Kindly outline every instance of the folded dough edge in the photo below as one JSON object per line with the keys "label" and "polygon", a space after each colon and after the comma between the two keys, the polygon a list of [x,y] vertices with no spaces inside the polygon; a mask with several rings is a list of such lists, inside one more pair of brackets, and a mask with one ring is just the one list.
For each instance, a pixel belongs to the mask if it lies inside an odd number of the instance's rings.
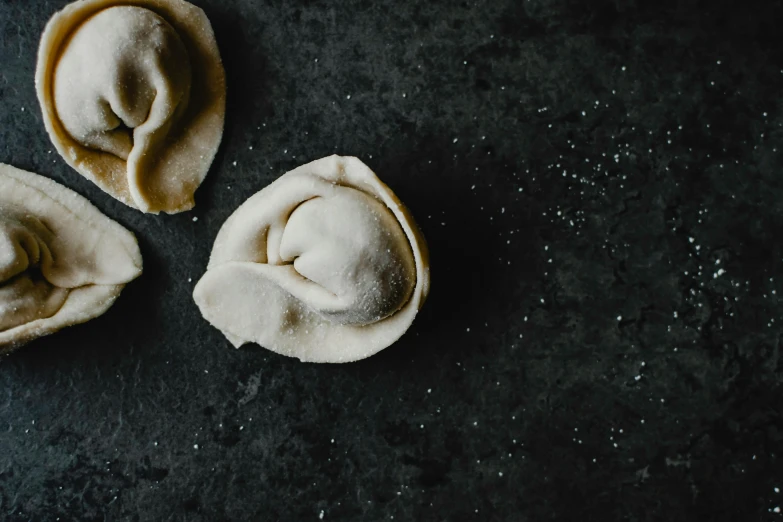
{"label": "folded dough edge", "polygon": [[[194,288],[194,298],[203,316],[237,347],[252,342],[281,354],[298,358],[305,362],[350,362],[368,357],[391,345],[407,331],[427,297],[430,286],[429,255],[426,243],[410,213],[391,190],[358,158],[333,155],[301,166],[285,174],[268,187],[247,199],[226,221],[218,234],[207,271]],[[378,322],[362,326],[351,326],[330,322],[287,293],[275,280],[274,270],[281,267],[245,260],[232,259],[231,250],[242,246],[231,244],[229,237],[234,229],[242,227],[244,216],[253,219],[254,209],[262,205],[269,189],[274,190],[292,177],[315,175],[327,181],[356,188],[382,201],[396,217],[410,244],[416,268],[416,284],[409,300],[394,314]],[[280,310],[270,310],[269,306],[282,303]],[[287,328],[290,323],[296,323],[296,328]]]}
{"label": "folded dough edge", "polygon": [[[101,229],[101,238],[105,238],[112,243],[103,243],[96,248],[120,248],[123,252],[115,252],[110,256],[117,269],[114,279],[103,284],[89,284],[70,289],[66,300],[57,312],[49,317],[35,320],[0,332],[0,355],[4,355],[36,338],[53,333],[65,327],[86,322],[105,313],[113,304],[126,284],[142,274],[143,262],[136,238],[131,232],[105,215],[84,197],[57,182],[39,175],[0,163],[0,210],[4,204],[17,206],[35,215],[42,215],[40,206],[50,201],[58,210],[51,213],[63,212],[92,229]],[[54,228],[63,224],[57,223]],[[50,215],[50,219],[57,218]]]}
{"label": "folded dough edge", "polygon": [[53,15],[46,25],[39,45],[35,77],[36,93],[43,115],[44,125],[53,144],[67,164],[112,196],[128,206],[138,209],[130,193],[126,162],[111,154],[85,147],[72,138],[59,120],[53,96],[53,76],[65,41],[81,24],[98,11],[115,6],[136,6],[149,9],[161,16],[175,28],[190,54],[193,70],[191,104],[200,108],[189,107],[180,123],[187,128],[177,133],[175,138],[163,148],[155,170],[175,170],[193,172],[193,177],[186,181],[186,190],[163,205],[144,210],[155,215],[161,211],[171,214],[187,211],[194,207],[194,194],[206,176],[221,143],[225,119],[226,89],[225,73],[212,26],[203,10],[183,0],[77,0]]}

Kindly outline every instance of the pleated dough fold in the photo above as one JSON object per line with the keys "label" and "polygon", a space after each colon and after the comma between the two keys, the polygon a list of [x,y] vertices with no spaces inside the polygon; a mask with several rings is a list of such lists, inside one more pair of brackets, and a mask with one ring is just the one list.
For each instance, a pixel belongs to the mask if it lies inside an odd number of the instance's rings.
{"label": "pleated dough fold", "polygon": [[225,222],[215,241],[208,268],[194,290],[194,298],[203,315],[237,347],[252,341],[275,352],[312,362],[345,362],[366,358],[394,343],[408,329],[429,292],[429,262],[426,244],[408,211],[386,185],[358,158],[331,156],[307,164],[287,173],[243,203]]}
{"label": "pleated dough fold", "polygon": [[175,213],[193,208],[194,194],[206,175],[222,138],[225,109],[225,76],[211,24],[202,10],[183,0],[79,0],[54,15],[45,28],[39,48],[36,75],[36,87],[46,129],[57,150],[69,165],[123,203],[148,213]]}
{"label": "pleated dough fold", "polygon": [[134,235],[104,215],[83,197],[50,179],[0,163],[0,354],[6,353],[38,337],[52,333],[64,327],[84,322],[100,315],[110,308],[125,285],[141,274],[143,261]]}

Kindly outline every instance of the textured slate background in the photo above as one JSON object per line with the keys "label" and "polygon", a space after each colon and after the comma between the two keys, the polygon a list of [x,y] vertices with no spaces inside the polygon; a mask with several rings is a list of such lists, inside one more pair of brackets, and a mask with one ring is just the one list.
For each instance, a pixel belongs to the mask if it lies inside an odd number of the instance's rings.
{"label": "textured slate background", "polygon": [[[146,217],[112,200],[66,166],[46,138],[33,88],[35,55],[42,26],[65,1],[0,0],[0,161],[49,176],[78,191],[139,236],[146,272],[104,317],[32,344],[0,363],[0,520],[384,520],[513,521],[570,520],[783,520],[783,454],[783,360],[781,356],[783,181],[781,166],[783,52],[776,35],[783,12],[781,1],[503,0],[473,2],[197,0],[213,21],[231,87],[224,144],[190,214]],[[397,344],[367,361],[340,366],[307,365],[252,347],[236,351],[201,318],[189,294],[203,270],[218,227],[241,202],[291,167],[335,152],[365,159],[411,208],[431,245],[434,291],[411,331]]]}

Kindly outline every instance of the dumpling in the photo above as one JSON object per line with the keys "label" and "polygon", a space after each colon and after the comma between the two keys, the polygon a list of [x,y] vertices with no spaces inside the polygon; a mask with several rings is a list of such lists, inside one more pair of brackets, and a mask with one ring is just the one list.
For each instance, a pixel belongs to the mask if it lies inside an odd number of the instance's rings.
{"label": "dumpling", "polygon": [[134,235],[104,215],[82,196],[47,178],[0,163],[0,355],[38,337],[49,334],[68,326],[85,322],[102,314],[111,307],[125,285],[140,275],[142,270],[142,258]]}
{"label": "dumpling", "polygon": [[58,151],[68,164],[117,199],[130,206],[149,213],[175,213],[191,209],[194,205],[194,193],[205,177],[221,141],[225,111],[225,76],[211,24],[202,10],[183,0],[83,0],[68,5],[48,22],[40,42],[36,75],[36,88],[47,132]]}
{"label": "dumpling", "polygon": [[346,362],[366,358],[391,345],[408,330],[429,291],[430,278],[427,245],[408,211],[386,185],[358,158],[330,156],[299,167],[287,173],[243,203],[226,221],[215,240],[207,271],[195,287],[194,298],[204,317],[221,331],[236,347],[252,341],[272,351],[308,362]]}

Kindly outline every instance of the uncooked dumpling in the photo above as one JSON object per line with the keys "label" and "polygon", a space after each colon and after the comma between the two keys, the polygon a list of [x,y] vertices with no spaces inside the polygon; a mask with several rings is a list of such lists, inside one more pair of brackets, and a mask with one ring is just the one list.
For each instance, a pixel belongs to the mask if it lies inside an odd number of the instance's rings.
{"label": "uncooked dumpling", "polygon": [[40,43],[36,76],[36,86],[46,128],[56,148],[69,165],[123,203],[148,213],[175,213],[193,208],[194,193],[205,177],[221,140],[225,110],[225,76],[210,22],[202,10],[182,0],[84,0],[68,5],[48,22]]}
{"label": "uncooked dumpling", "polygon": [[237,347],[252,341],[275,352],[312,362],[346,362],[366,358],[394,343],[408,329],[429,292],[429,265],[426,244],[407,210],[387,186],[358,158],[333,156],[304,165],[286,174],[247,200],[229,218],[218,233],[206,273],[194,289],[194,298],[204,317],[221,331]]}
{"label": "uncooked dumpling", "polygon": [[134,235],[104,215],[83,197],[52,180],[0,163],[0,354],[4,354],[29,341],[71,325],[85,322],[102,314],[111,307],[125,285],[141,274],[142,260]]}

